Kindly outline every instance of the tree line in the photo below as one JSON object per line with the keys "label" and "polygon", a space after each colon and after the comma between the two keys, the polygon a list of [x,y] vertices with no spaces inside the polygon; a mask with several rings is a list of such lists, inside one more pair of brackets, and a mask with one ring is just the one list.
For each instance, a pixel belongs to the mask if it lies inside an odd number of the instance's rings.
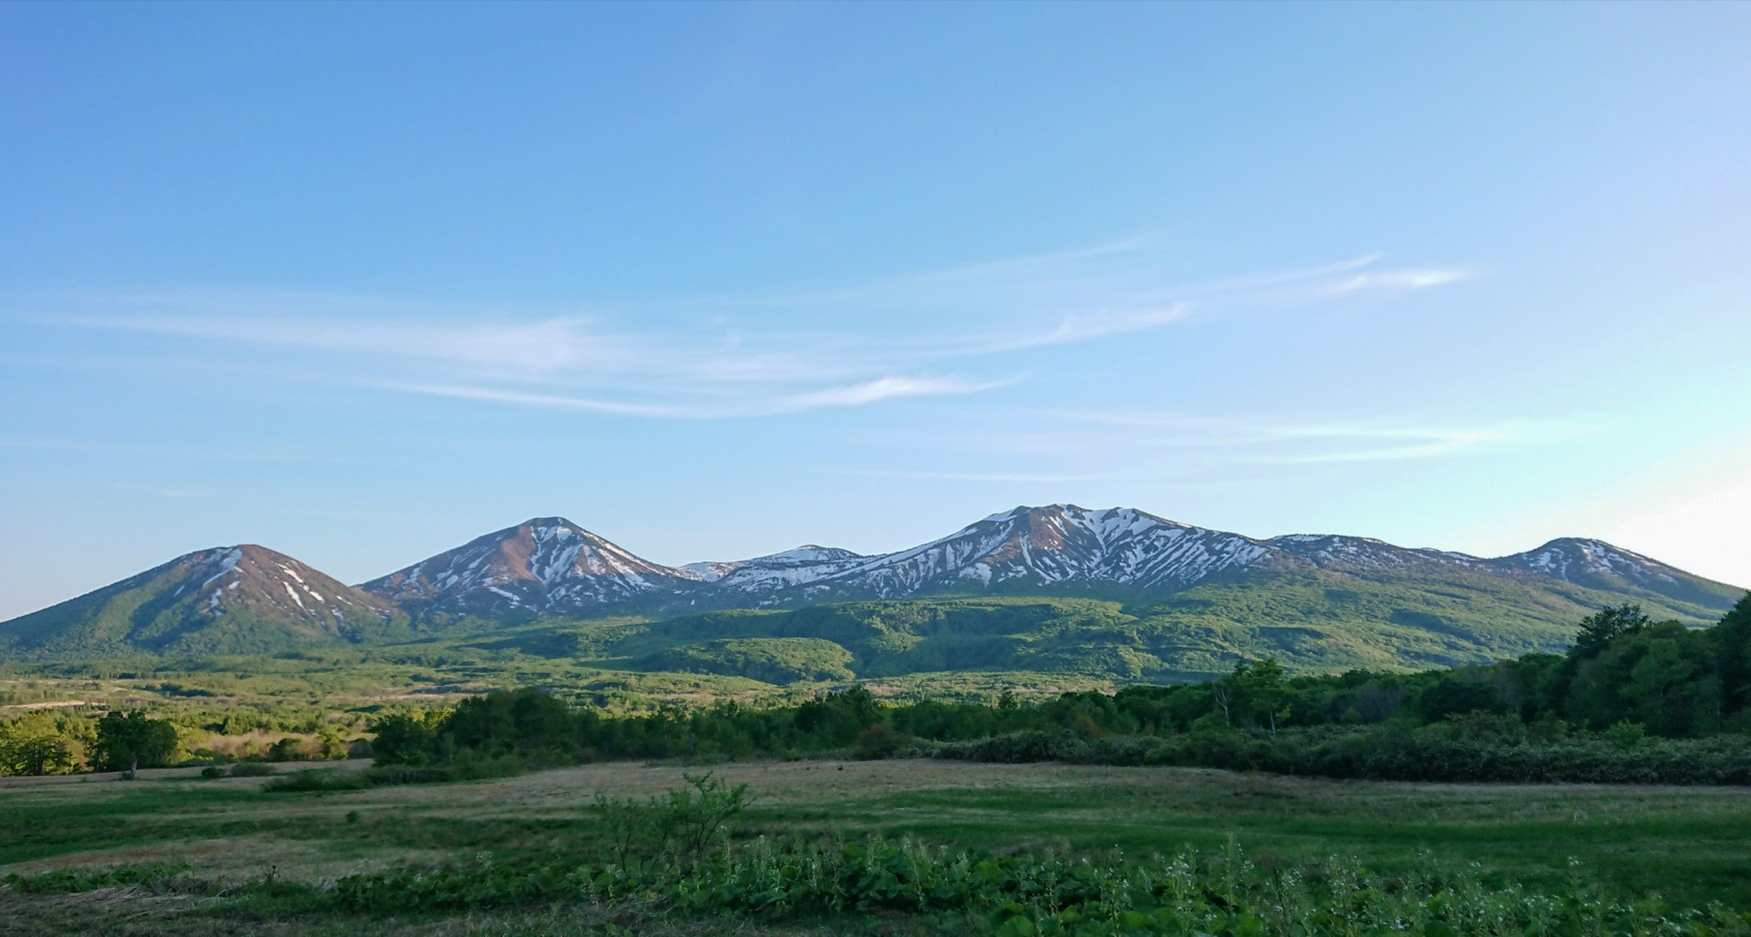
{"label": "tree line", "polygon": [[[1575,644],[1564,654],[1532,654],[1494,664],[1408,674],[1355,670],[1337,675],[1291,676],[1273,660],[1237,662],[1230,673],[1210,683],[1124,687],[1113,693],[1088,691],[1029,701],[1009,692],[985,703],[880,700],[863,687],[850,687],[791,706],[755,707],[729,702],[625,716],[571,704],[534,689],[507,690],[467,699],[451,709],[397,714],[376,720],[371,750],[380,765],[468,774],[612,759],[801,757],[834,753],[876,758],[903,754],[1017,760],[1048,758],[1136,763],[1192,764],[1363,776],[1402,776],[1412,761],[1451,767],[1427,769],[1462,775],[1470,762],[1502,762],[1502,777],[1560,775],[1607,779],[1660,757],[1674,758],[1673,779],[1709,779],[1737,758],[1751,779],[1751,727],[1751,594],[1711,629],[1653,621],[1633,604],[1605,608],[1581,621]],[[142,713],[110,713],[93,724],[40,715],[0,726],[0,772],[45,774],[83,762],[95,771],[158,766],[175,753],[175,733],[144,729]]]}
{"label": "tree line", "polygon": [[1213,683],[1125,687],[1112,694],[1089,691],[1028,703],[1009,692],[986,704],[933,701],[886,702],[855,686],[790,707],[752,708],[732,703],[617,718],[531,689],[504,691],[465,700],[450,711],[389,716],[376,724],[375,756],[384,765],[478,770],[485,764],[537,766],[623,758],[721,759],[846,753],[870,758],[901,754],[1024,760],[1036,758],[1249,767],[1386,778],[1429,771],[1460,775],[1496,761],[1503,777],[1627,780],[1663,757],[1677,760],[1658,771],[1680,782],[1751,774],[1751,601],[1749,594],[1712,629],[1689,629],[1676,622],[1653,622],[1634,605],[1610,606],[1583,620],[1575,644],[1563,655],[1533,654],[1491,665],[1409,674],[1356,671],[1330,676],[1290,676],[1272,660],[1236,662],[1232,672]]}

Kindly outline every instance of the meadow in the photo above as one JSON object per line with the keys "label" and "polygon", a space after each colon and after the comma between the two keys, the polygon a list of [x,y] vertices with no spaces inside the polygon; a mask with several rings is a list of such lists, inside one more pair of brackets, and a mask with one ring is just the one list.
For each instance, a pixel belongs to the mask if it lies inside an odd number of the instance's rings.
{"label": "meadow", "polygon": [[[1034,868],[1040,856],[1119,876],[1189,858],[1207,902],[1244,894],[1261,905],[1291,906],[1309,881],[1357,876],[1388,904],[1399,894],[1422,915],[1439,900],[1554,902],[1614,904],[1670,926],[1612,928],[1619,932],[1706,932],[1679,924],[1678,912],[1717,906],[1736,910],[1710,925],[1712,933],[1737,933],[1751,897],[1751,789],[1564,785],[1518,786],[1336,781],[1182,768],[975,764],[934,760],[737,762],[712,767],[712,780],[752,797],[711,850],[752,850],[770,842],[817,855],[877,841],[947,858],[961,853]],[[761,914],[738,900],[700,902],[602,882],[495,893],[484,883],[572,872],[612,847],[613,829],[600,806],[683,788],[705,770],[672,763],[623,762],[562,768],[502,779],[318,793],[273,792],[268,778],[202,779],[195,768],[145,772],[131,784],[100,775],[0,779],[0,875],[15,876],[0,894],[5,933],[209,934],[742,933],[750,934],[1035,932],[955,907],[780,905]],[[465,887],[439,894],[408,871],[449,869]],[[1182,932],[1138,917],[1132,929],[1057,932]],[[1393,929],[1359,919],[1347,933]],[[702,864],[664,881],[710,876]],[[346,773],[364,764],[342,761],[320,770]],[[1568,933],[1605,932],[1599,920]],[[1420,932],[1444,933],[1430,917]]]}

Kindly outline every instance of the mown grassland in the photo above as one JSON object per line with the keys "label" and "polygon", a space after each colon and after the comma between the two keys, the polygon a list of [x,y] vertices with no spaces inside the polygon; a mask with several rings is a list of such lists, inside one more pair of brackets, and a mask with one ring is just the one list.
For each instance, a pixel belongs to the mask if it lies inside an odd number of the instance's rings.
{"label": "mown grassland", "polygon": [[[996,852],[1043,851],[1100,856],[1238,849],[1262,869],[1346,856],[1383,875],[1467,872],[1490,884],[1519,884],[1561,894],[1582,878],[1604,894],[1629,899],[1659,893],[1680,906],[1751,906],[1751,790],[1427,785],[1339,782],[1180,769],[881,761],[736,764],[715,769],[731,783],[746,783],[758,799],[738,823],[737,838],[798,836],[833,842],[878,835]],[[476,911],[441,917],[351,919],[317,899],[337,878],[362,871],[478,861],[531,862],[588,854],[602,845],[593,796],[651,794],[682,785],[682,766],[620,763],[555,770],[490,782],[384,788],[329,794],[269,793],[260,779],[203,780],[172,771],[127,784],[98,777],[0,781],[0,874],[173,862],[190,866],[179,889],[107,888],[67,895],[0,890],[0,932],[33,933],[65,920],[58,933],[272,933],[583,933],[612,921],[637,924],[640,933],[815,933],[818,927],[732,919],[704,929],[695,921],[641,918],[638,907]],[[855,923],[906,934],[905,921]]]}

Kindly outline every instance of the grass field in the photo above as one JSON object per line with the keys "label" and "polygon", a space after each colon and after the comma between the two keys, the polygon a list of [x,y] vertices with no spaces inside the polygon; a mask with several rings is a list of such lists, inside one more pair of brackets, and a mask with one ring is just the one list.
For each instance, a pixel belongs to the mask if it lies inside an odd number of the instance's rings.
{"label": "grass field", "polygon": [[[902,761],[804,762],[719,765],[720,776],[747,785],[757,800],[738,825],[738,837],[795,835],[839,839],[877,834],[1004,852],[1043,850],[1094,855],[1237,849],[1261,867],[1348,856],[1381,873],[1468,869],[1488,883],[1518,883],[1560,892],[1582,877],[1610,895],[1636,899],[1656,892],[1686,907],[1715,902],[1751,910],[1751,790],[1424,785],[1339,782],[1192,770]],[[381,788],[329,794],[265,793],[262,778],[202,780],[189,771],[147,772],[132,784],[105,777],[0,780],[0,874],[34,875],[60,869],[188,862],[195,889],[104,888],[47,895],[0,890],[0,933],[208,934],[267,933],[598,933],[609,921],[634,922],[641,933],[814,933],[818,929],[735,920],[704,923],[640,920],[636,908],[558,908],[447,917],[348,919],[311,900],[338,877],[369,870],[476,860],[514,861],[585,853],[601,844],[592,797],[662,792],[702,769],[621,763],[555,770],[492,782]],[[906,922],[868,921],[856,926],[906,934]]]}

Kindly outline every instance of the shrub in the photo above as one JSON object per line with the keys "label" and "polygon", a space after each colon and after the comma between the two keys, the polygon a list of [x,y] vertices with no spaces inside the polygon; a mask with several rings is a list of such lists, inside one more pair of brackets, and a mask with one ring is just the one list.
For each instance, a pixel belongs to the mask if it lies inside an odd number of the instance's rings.
{"label": "shrub", "polygon": [[448,770],[436,767],[423,767],[391,765],[387,766],[374,766],[359,773],[374,785],[397,785],[447,782],[455,779],[455,775]]}
{"label": "shrub", "polygon": [[728,842],[731,823],[750,803],[746,783],[732,787],[709,771],[703,775],[683,775],[689,786],[641,801],[596,795],[595,809],[611,842],[616,866],[639,878],[657,872],[685,871],[700,865],[709,850]]}
{"label": "shrub", "polygon": [[277,792],[331,792],[361,790],[372,786],[372,780],[363,773],[329,769],[308,769],[290,773],[275,778],[262,787],[264,791]]}
{"label": "shrub", "polygon": [[913,745],[914,740],[910,733],[897,732],[888,724],[877,724],[861,731],[853,742],[854,753],[860,758],[869,759],[878,759],[891,757]]}

